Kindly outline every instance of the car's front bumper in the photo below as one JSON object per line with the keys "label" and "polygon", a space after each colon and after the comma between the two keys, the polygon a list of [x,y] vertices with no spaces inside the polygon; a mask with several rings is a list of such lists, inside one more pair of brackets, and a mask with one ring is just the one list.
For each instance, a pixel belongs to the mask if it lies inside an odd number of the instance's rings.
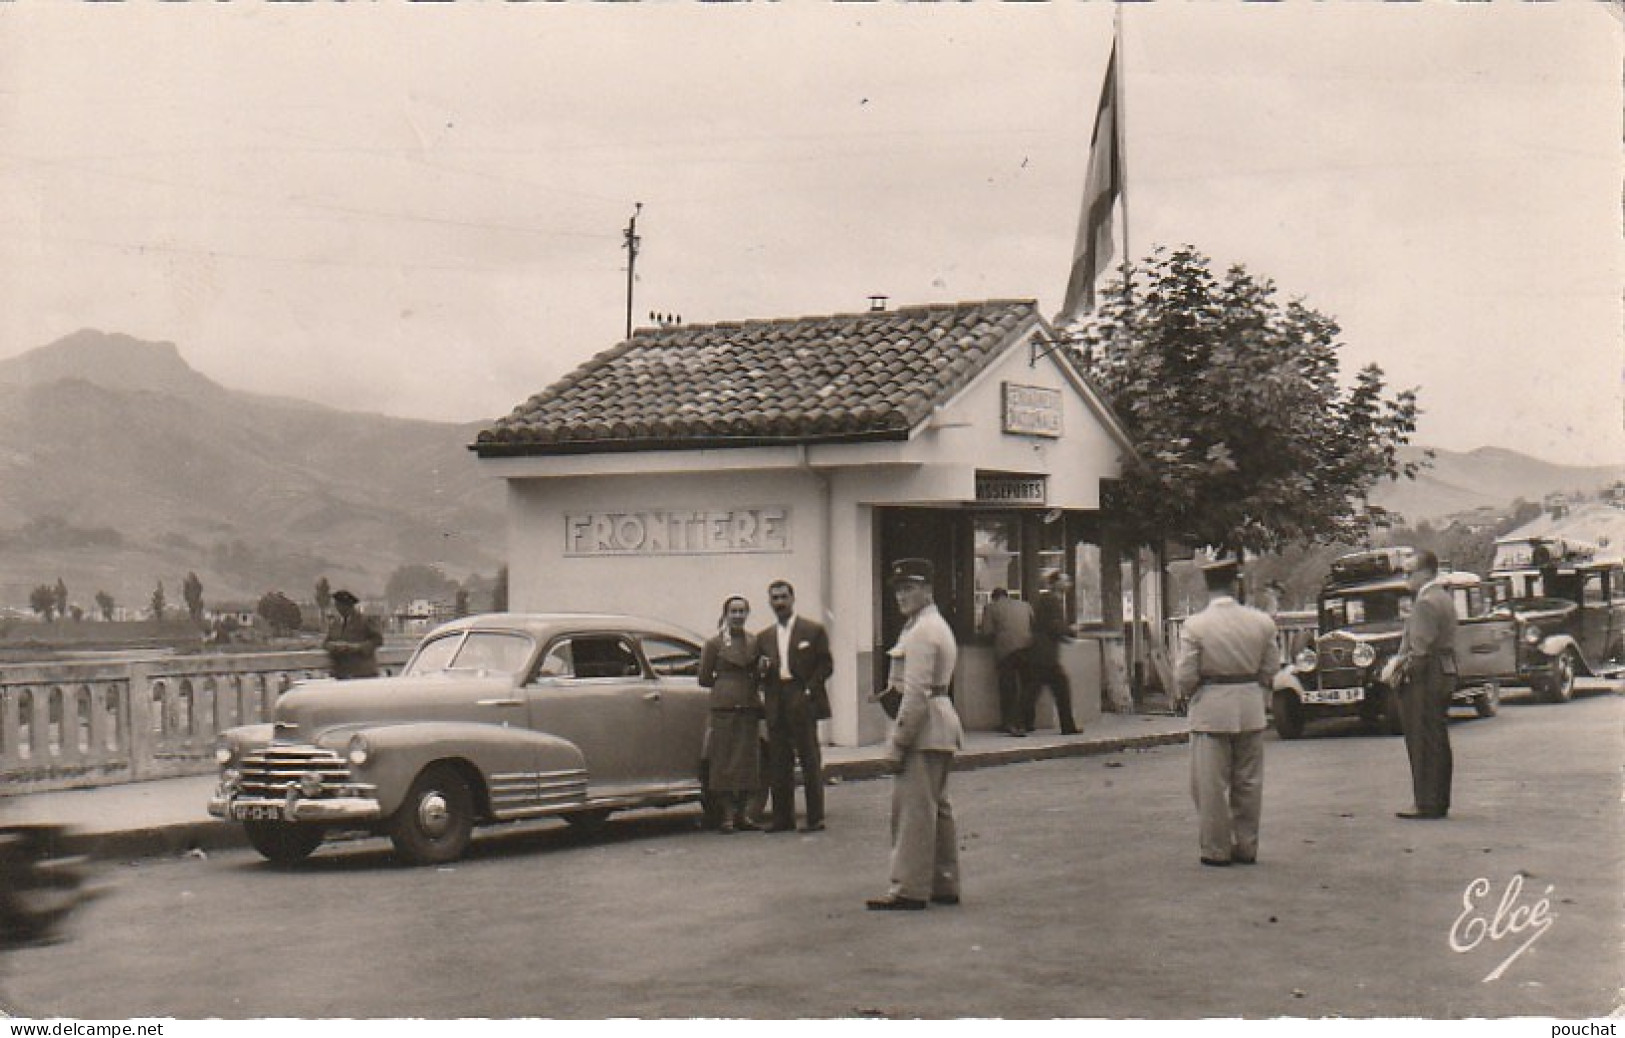
{"label": "car's front bumper", "polygon": [[317,823],[326,824],[371,822],[383,818],[383,812],[377,800],[368,797],[276,798],[235,797],[218,793],[210,798],[207,809],[211,815],[233,821],[274,821],[294,823]]}

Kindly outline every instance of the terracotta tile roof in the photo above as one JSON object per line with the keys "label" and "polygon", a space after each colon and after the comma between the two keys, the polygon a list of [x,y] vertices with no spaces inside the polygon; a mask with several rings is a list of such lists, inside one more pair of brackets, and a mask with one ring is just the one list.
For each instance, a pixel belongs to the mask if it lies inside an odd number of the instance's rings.
{"label": "terracotta tile roof", "polygon": [[903,438],[937,406],[967,384],[1039,317],[1034,301],[960,303],[854,314],[645,329],[586,363],[481,432],[472,448],[483,456],[760,445]]}

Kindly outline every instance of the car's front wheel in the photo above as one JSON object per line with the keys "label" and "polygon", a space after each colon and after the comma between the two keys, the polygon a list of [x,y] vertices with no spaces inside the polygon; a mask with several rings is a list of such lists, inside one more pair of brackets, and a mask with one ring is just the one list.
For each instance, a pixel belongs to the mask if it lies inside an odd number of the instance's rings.
{"label": "car's front wheel", "polygon": [[1549,703],[1564,703],[1573,699],[1577,667],[1573,650],[1564,650],[1554,662],[1550,675],[1545,679],[1542,690],[1542,698]]}
{"label": "car's front wheel", "polygon": [[302,861],[315,851],[324,839],[325,833],[321,826],[267,821],[246,821],[244,825],[247,838],[255,850],[272,863],[283,865],[290,865]]}
{"label": "car's front wheel", "polygon": [[1284,740],[1294,740],[1302,737],[1305,725],[1302,705],[1293,693],[1283,690],[1277,690],[1272,697],[1271,711],[1275,728],[1279,737]]}
{"label": "car's front wheel", "polygon": [[405,800],[390,819],[387,830],[396,851],[407,863],[420,865],[445,863],[456,860],[463,855],[471,838],[474,818],[474,796],[467,781],[453,766],[437,764],[424,769],[414,782]]}

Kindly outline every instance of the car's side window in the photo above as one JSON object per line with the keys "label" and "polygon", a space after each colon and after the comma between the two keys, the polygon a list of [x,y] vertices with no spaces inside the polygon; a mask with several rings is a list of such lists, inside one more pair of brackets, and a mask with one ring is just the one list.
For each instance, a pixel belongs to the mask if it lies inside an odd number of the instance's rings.
{"label": "car's side window", "polygon": [[578,636],[572,640],[572,647],[575,677],[584,679],[634,677],[642,675],[642,667],[634,651],[624,638],[605,634],[605,636]]}
{"label": "car's side window", "polygon": [[646,658],[655,674],[664,677],[693,677],[698,675],[700,648],[685,642],[660,636],[646,635],[641,638]]}
{"label": "car's side window", "polygon": [[1583,602],[1587,605],[1601,605],[1607,602],[1603,573],[1597,572],[1586,576],[1583,586]]}
{"label": "car's side window", "polygon": [[454,669],[510,674],[520,669],[531,655],[533,644],[529,638],[521,634],[502,632],[472,632],[468,636],[454,663]]}
{"label": "car's side window", "polygon": [[573,676],[574,672],[572,657],[572,649],[570,640],[562,640],[551,647],[538,670],[537,678],[561,678]]}

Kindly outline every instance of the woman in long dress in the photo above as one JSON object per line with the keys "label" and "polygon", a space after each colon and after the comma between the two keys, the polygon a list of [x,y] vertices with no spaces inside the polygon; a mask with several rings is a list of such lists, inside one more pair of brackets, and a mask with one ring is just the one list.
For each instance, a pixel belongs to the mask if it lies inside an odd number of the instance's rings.
{"label": "woman in long dress", "polygon": [[762,712],[756,639],[744,629],[751,609],[747,599],[736,595],[724,601],[719,633],[707,641],[702,650],[698,679],[701,685],[710,689],[710,716],[707,742],[709,792],[716,797],[723,815],[718,829],[724,833],[760,829],[748,818],[747,805],[751,794],[761,788],[758,730]]}

